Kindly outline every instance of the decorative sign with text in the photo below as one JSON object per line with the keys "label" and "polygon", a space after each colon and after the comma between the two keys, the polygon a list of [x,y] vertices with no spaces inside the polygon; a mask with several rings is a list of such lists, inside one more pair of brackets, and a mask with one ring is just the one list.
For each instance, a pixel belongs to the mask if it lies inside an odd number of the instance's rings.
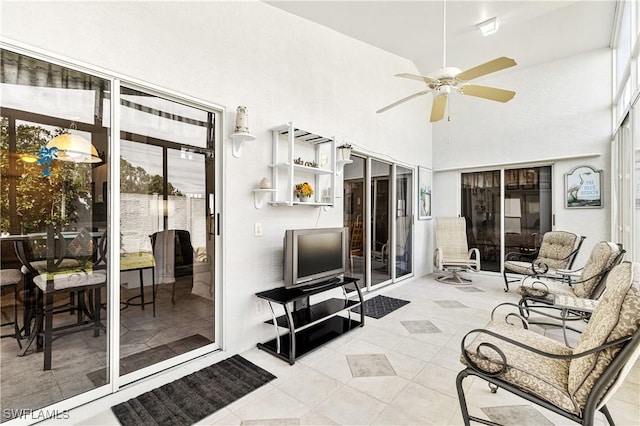
{"label": "decorative sign with text", "polygon": [[575,168],[565,175],[565,191],[566,203],[565,207],[570,208],[603,208],[602,183],[602,170],[596,170],[589,166],[580,166]]}

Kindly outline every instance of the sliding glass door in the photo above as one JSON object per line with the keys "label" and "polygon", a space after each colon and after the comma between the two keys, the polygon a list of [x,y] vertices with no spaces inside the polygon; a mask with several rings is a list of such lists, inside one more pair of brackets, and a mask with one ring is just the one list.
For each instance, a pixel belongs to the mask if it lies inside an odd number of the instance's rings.
{"label": "sliding glass door", "polygon": [[352,162],[344,167],[344,225],[350,228],[349,275],[361,279],[369,288],[390,283],[397,279],[410,276],[413,272],[413,255],[414,195],[414,170],[409,168],[358,155],[352,155]]}
{"label": "sliding glass door", "polygon": [[393,257],[395,260],[395,275],[397,278],[413,273],[412,262],[414,204],[415,196],[413,178],[414,174],[412,169],[400,166],[396,166],[395,211],[394,217],[395,225],[395,240]]}
{"label": "sliding glass door", "polygon": [[0,404],[4,412],[0,421],[31,415],[32,411],[72,398],[58,406],[68,408],[116,391],[123,385],[219,348],[219,324],[215,321],[220,303],[216,285],[216,249],[218,230],[214,150],[221,131],[219,110],[127,85],[114,78],[1,49],[0,152],[0,234],[3,281],[0,304],[3,324],[0,357]]}
{"label": "sliding glass door", "polygon": [[[107,275],[99,258],[99,249],[109,231],[106,203],[106,190],[109,180],[106,171],[111,161],[110,127],[111,83],[107,79],[10,51],[1,50],[0,157],[0,204],[1,258],[3,276],[2,297],[2,322],[17,322],[17,326],[3,326],[0,354],[0,404],[3,410],[1,422],[12,418],[33,419],[30,412],[95,389],[109,380],[104,374],[111,360],[108,337],[113,323],[109,313],[114,279]],[[92,380],[99,371],[106,379]],[[4,281],[7,275],[13,276],[11,282]]]}
{"label": "sliding glass door", "polygon": [[[467,236],[469,246],[478,248],[480,252],[482,270],[496,272],[501,272],[501,260],[510,252],[531,253],[537,250],[543,235],[552,229],[552,218],[551,167],[545,166],[464,173],[461,177],[461,197],[462,215],[467,219]],[[504,204],[500,201],[504,196]]]}
{"label": "sliding glass door", "polygon": [[128,374],[214,342],[214,250],[212,226],[214,174],[212,130],[214,126],[212,113],[135,89],[123,88],[121,107],[122,121],[120,147],[121,177],[120,181],[121,285],[121,308],[120,375]]}

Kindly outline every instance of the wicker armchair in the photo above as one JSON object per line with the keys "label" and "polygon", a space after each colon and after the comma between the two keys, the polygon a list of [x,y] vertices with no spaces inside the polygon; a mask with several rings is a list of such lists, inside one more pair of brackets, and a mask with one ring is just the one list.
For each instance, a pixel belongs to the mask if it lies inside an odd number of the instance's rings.
{"label": "wicker armchair", "polygon": [[493,393],[500,387],[505,390],[581,424],[594,425],[595,412],[599,410],[604,414],[610,424],[614,424],[606,405],[634,364],[640,354],[640,263],[624,262],[614,268],[607,277],[607,288],[573,349],[554,340],[526,329],[526,319],[520,318],[525,328],[495,321],[490,322],[485,328],[472,330],[463,339],[461,345],[461,362],[467,367],[457,375],[456,385],[464,423],[468,425],[473,421],[488,424],[496,424],[485,419],[471,416],[468,411],[463,384],[465,377],[475,376],[488,382]]}

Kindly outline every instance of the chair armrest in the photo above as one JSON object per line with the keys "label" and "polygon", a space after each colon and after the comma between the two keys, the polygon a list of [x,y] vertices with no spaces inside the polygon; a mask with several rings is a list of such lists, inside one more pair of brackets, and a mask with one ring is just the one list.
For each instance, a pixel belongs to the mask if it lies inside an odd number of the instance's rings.
{"label": "chair armrest", "polygon": [[476,355],[483,360],[489,358],[482,353],[482,349],[487,348],[493,351],[499,356],[501,365],[497,371],[487,371],[473,361],[467,352],[467,338],[473,335],[484,334],[492,337],[497,340],[508,343],[536,354],[551,359],[557,359],[570,360],[579,358],[593,354],[615,346],[621,345],[631,340],[633,336],[626,336],[604,344],[583,352],[575,353],[560,354],[547,352],[487,329],[473,329],[464,336],[461,342],[461,354],[469,368],[481,374],[492,377],[499,376],[505,372],[509,364],[505,354],[496,344],[489,342],[483,342],[479,343],[476,349]]}
{"label": "chair armrest", "polygon": [[527,253],[517,252],[510,252],[506,254],[505,259],[505,260],[510,261],[508,260],[515,261],[529,261],[533,262],[537,257],[538,255],[538,251],[534,251],[536,252]]}
{"label": "chair armrest", "polygon": [[440,270],[442,269],[442,261],[443,263],[442,253],[440,249],[439,248],[435,248],[433,258],[435,267]]}
{"label": "chair armrest", "polygon": [[528,329],[529,322],[527,319],[531,313],[549,318],[550,319],[561,321],[566,320],[562,315],[555,315],[546,310],[550,308],[560,311],[563,307],[552,305],[544,306],[544,310],[537,309],[532,307],[509,302],[498,304],[491,312],[491,320],[494,321],[496,320],[495,316],[501,308],[509,308],[516,312],[508,312],[504,317],[505,322],[510,325],[515,326],[509,320],[516,318],[525,329]]}

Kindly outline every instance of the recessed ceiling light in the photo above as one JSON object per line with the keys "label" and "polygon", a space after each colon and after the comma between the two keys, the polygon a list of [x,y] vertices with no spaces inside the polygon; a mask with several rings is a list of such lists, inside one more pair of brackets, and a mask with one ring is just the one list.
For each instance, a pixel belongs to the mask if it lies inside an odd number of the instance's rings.
{"label": "recessed ceiling light", "polygon": [[493,17],[476,25],[476,26],[481,32],[483,36],[487,36],[493,34],[497,32],[499,27],[499,20],[497,17]]}

